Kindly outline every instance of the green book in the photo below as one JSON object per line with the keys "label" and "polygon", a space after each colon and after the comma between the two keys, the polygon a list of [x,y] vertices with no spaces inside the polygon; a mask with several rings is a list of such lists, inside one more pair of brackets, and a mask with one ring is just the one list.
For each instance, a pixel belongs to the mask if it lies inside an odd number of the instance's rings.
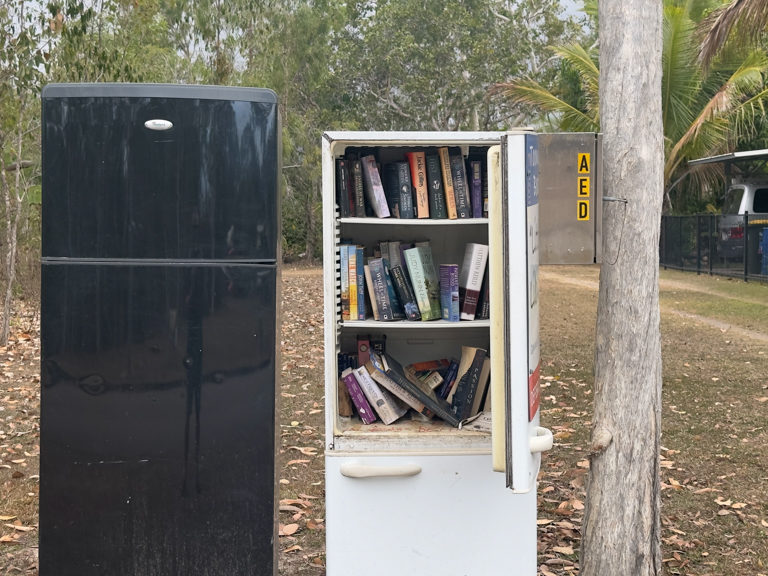
{"label": "green book", "polygon": [[440,293],[438,279],[432,256],[431,248],[427,246],[420,246],[403,251],[412,286],[421,315],[422,321],[434,320],[442,318],[442,312],[440,304]]}

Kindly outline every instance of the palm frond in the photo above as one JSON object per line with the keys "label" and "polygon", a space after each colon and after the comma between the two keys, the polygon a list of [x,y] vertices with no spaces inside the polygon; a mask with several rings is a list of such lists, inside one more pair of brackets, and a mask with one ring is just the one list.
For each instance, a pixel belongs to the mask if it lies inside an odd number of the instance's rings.
{"label": "palm frond", "polygon": [[699,58],[706,69],[709,65],[730,38],[742,45],[755,41],[768,25],[768,3],[763,0],[732,0],[730,3],[712,13],[702,24],[702,30],[705,35],[701,45]]}

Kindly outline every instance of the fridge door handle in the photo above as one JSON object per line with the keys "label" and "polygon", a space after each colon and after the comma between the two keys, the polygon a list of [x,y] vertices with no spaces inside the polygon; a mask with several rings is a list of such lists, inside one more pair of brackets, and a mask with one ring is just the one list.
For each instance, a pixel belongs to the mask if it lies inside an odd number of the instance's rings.
{"label": "fridge door handle", "polygon": [[553,446],[553,434],[550,429],[538,426],[535,429],[536,435],[529,438],[530,451],[534,454],[550,450]]}
{"label": "fridge door handle", "polygon": [[378,466],[354,463],[346,463],[341,465],[340,471],[343,476],[350,478],[396,477],[408,477],[418,475],[422,470],[421,466],[414,464],[407,464],[391,466]]}

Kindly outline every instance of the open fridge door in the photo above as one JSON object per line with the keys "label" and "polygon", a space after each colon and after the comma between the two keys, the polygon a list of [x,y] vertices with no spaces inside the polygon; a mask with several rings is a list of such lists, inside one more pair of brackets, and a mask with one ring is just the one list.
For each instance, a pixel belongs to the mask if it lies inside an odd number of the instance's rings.
{"label": "open fridge door", "polygon": [[539,426],[540,383],[539,293],[538,280],[539,255],[538,156],[538,137],[533,134],[507,134],[502,137],[501,145],[490,149],[488,155],[490,178],[489,184],[491,315],[492,360],[493,462],[494,470],[506,473],[507,487],[516,492],[527,492],[535,488],[542,452],[552,447],[552,432]]}

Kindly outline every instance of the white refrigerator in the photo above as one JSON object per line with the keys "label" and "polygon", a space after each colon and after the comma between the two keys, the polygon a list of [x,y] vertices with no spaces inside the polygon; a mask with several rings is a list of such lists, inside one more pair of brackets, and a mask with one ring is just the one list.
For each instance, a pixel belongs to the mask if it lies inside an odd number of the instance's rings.
{"label": "white refrigerator", "polygon": [[[422,576],[429,573],[444,576],[535,576],[537,569],[536,489],[541,453],[552,446],[552,433],[539,425],[539,377],[540,363],[538,277],[538,136],[527,130],[507,132],[328,132],[323,135],[324,284],[325,312],[326,547],[328,576]],[[405,243],[429,240],[435,265],[461,262],[467,242],[487,244],[490,318],[470,321],[342,320],[340,246],[351,243],[362,246],[367,256],[383,241],[396,239]],[[488,411],[472,424],[456,428],[436,418],[430,421],[408,414],[392,424],[363,424],[359,418],[339,415],[339,353],[356,353],[359,339],[386,343],[386,352],[402,364],[458,355],[463,345],[487,349],[491,360]],[[403,160],[408,152],[437,153],[440,148],[481,161],[487,197],[483,216],[466,218],[381,218],[341,208],[337,161],[373,154],[380,166]]]}

